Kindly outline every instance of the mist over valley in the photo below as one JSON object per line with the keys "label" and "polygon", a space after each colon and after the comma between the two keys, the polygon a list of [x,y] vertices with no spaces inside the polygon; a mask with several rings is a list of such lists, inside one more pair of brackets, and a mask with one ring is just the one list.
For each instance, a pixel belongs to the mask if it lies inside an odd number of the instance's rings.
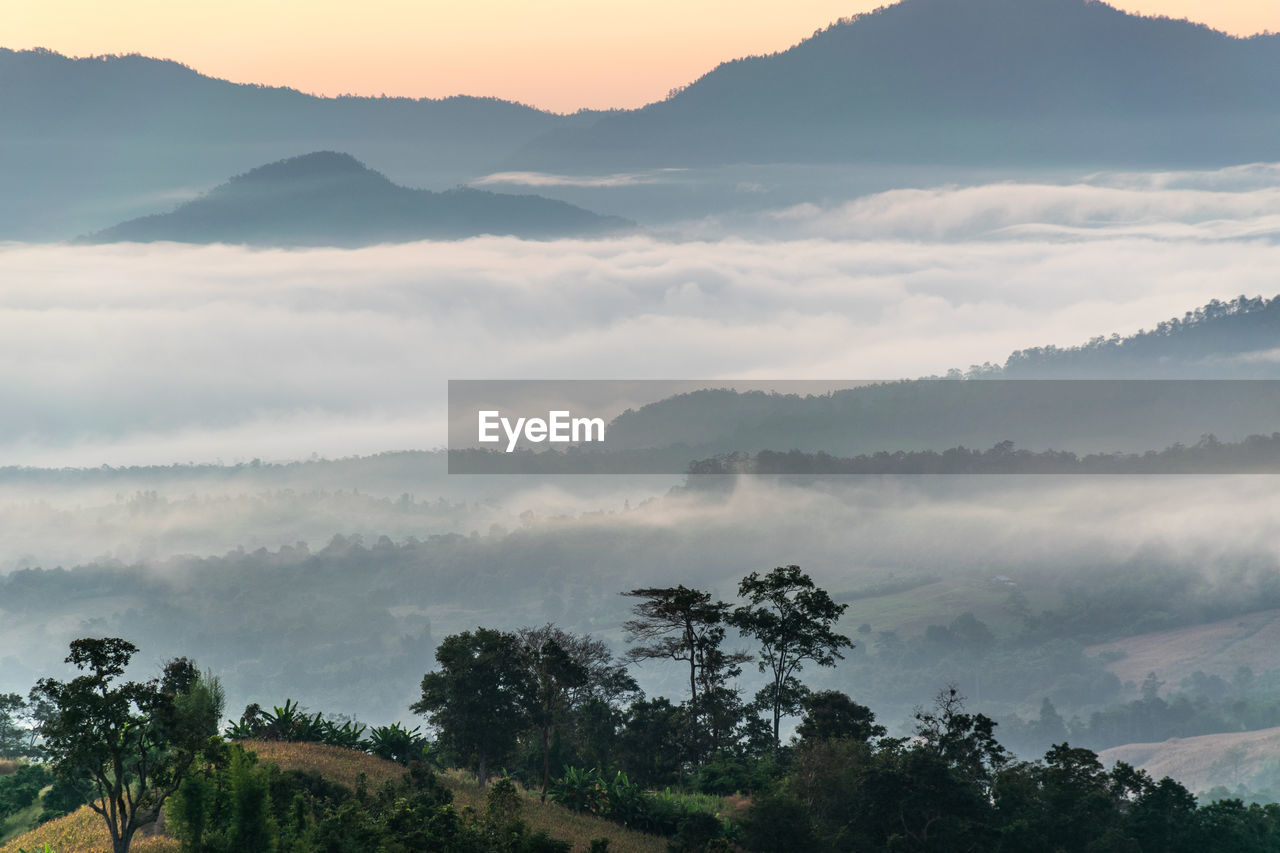
{"label": "mist over valley", "polygon": [[[427,673],[445,673],[452,652],[526,631],[522,661],[595,648],[591,673],[508,727],[520,741],[500,757],[529,792],[550,760],[553,717],[566,776],[625,770],[648,795],[668,786],[788,809],[827,846],[849,850],[843,827],[871,825],[825,811],[795,769],[879,768],[923,757],[947,727],[996,725],[974,762],[937,771],[995,810],[997,781],[1103,760],[1089,784],[1123,783],[1127,763],[1172,775],[1192,797],[1186,814],[1273,818],[1242,803],[1280,803],[1280,36],[1232,37],[1187,21],[1129,15],[1097,1],[909,0],[820,29],[789,50],[726,61],[664,101],[568,116],[489,98],[323,98],[278,88],[229,84],[175,61],[0,49],[0,699],[69,678],[77,639],[121,637],[138,646],[129,677],[146,678],[186,655],[225,691],[220,726],[268,737],[286,699],[339,722],[423,727],[416,756],[474,771],[480,783],[499,759],[464,747]],[[649,392],[603,413],[605,453],[632,454],[630,474],[449,474],[451,380],[698,380],[681,393]],[[751,577],[793,567],[831,599],[828,626],[847,641],[809,658],[783,715],[752,623]],[[675,655],[640,647],[661,594],[702,596],[705,635]],[[635,732],[698,730],[671,765]],[[1147,778],[1113,803],[1120,822],[1159,786]],[[724,806],[726,832],[757,839],[750,820]]]}

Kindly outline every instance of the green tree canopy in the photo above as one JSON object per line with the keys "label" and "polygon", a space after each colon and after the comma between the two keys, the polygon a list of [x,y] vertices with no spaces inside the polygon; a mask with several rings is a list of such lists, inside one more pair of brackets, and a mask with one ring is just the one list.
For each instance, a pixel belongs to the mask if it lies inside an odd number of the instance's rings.
{"label": "green tree canopy", "polygon": [[761,644],[760,671],[770,673],[770,681],[757,697],[760,704],[772,712],[774,741],[779,742],[781,716],[799,713],[806,691],[795,676],[808,660],[823,666],[833,666],[837,658],[842,658],[841,649],[854,647],[848,638],[833,631],[832,627],[848,607],[837,603],[796,565],[775,568],[763,577],[755,571],[743,579],[739,586],[739,595],[748,601],[748,605],[737,608],[730,617],[731,624]]}
{"label": "green tree canopy", "polygon": [[29,716],[27,701],[19,694],[12,693],[8,694],[0,694],[0,758],[18,758],[32,753],[31,730],[19,722]]}
{"label": "green tree canopy", "polygon": [[708,753],[719,747],[741,715],[736,690],[728,686],[728,681],[741,673],[741,663],[751,658],[747,653],[723,651],[725,624],[730,613],[730,604],[713,600],[710,593],[680,585],[673,588],[640,588],[621,594],[641,599],[633,608],[636,618],[623,623],[629,642],[640,642],[628,650],[623,659],[632,662],[653,659],[667,659],[687,663],[690,694],[689,706],[690,744],[701,744],[693,749],[697,753]]}
{"label": "green tree canopy", "polygon": [[518,639],[512,634],[478,627],[475,632],[464,632],[446,637],[434,654],[441,669],[426,674],[421,681],[421,699],[410,707],[414,712],[427,715],[439,732],[441,742],[464,760],[475,763],[479,785],[486,786],[490,764],[503,760],[516,748],[519,735],[530,727],[537,704],[537,685]]}
{"label": "green tree canopy", "polygon": [[586,664],[574,656],[561,642],[566,633],[549,625],[539,629],[523,628],[518,633],[521,649],[533,680],[535,702],[532,716],[539,730],[542,759],[541,793],[544,801],[550,778],[550,758],[552,734],[568,715],[570,690],[587,685],[590,674]]}
{"label": "green tree canopy", "polygon": [[56,776],[72,784],[90,807],[107,823],[114,853],[126,853],[138,828],[155,820],[164,802],[176,789],[198,753],[216,733],[221,713],[220,690],[215,684],[205,684],[192,663],[184,658],[169,662],[160,678],[142,682],[121,680],[137,646],[119,638],[73,640],[67,661],[85,673],[65,683],[48,677],[39,681],[33,693],[48,703],[39,725],[44,749]]}
{"label": "green tree canopy", "polygon": [[667,659],[687,663],[689,670],[690,702],[696,706],[698,697],[700,652],[704,657],[712,631],[727,617],[729,605],[713,601],[710,593],[678,585],[674,588],[639,588],[621,594],[641,600],[632,608],[637,618],[625,622],[623,626],[629,642],[638,643],[627,651],[624,658],[631,663],[655,659]]}
{"label": "green tree canopy", "polygon": [[855,702],[843,692],[831,690],[808,694],[804,702],[805,715],[796,731],[802,740],[817,740],[845,738],[866,742],[875,737],[883,737],[888,732],[885,728],[875,723],[875,714],[867,707]]}

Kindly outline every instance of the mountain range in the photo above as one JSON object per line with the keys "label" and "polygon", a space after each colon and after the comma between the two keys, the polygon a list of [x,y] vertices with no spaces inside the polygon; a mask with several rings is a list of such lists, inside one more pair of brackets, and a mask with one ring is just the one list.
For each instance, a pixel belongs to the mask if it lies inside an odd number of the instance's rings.
{"label": "mountain range", "polygon": [[630,227],[631,223],[615,217],[603,217],[571,205],[533,195],[509,195],[464,188],[435,192],[400,187],[345,153],[315,152],[255,168],[168,212],[133,219],[88,236],[84,242],[142,242],[163,241],[281,246],[329,245],[350,247],[428,239],[453,239],[488,234],[541,238],[598,234]]}
{"label": "mountain range", "polygon": [[344,150],[407,187],[450,187],[496,171],[535,170],[597,174],[636,169],[747,163],[828,163],[1017,167],[1208,166],[1280,160],[1280,34],[1239,39],[1194,23],[1131,15],[1094,0],[904,0],[832,25],[786,51],[725,62],[674,95],[639,109],[559,115],[496,99],[321,98],[289,89],[236,84],[207,77],[175,62],[130,56],[71,59],[46,50],[0,52],[0,194],[10,202],[0,209],[0,239],[48,239],[88,232],[155,209],[157,201],[192,197],[223,178],[303,151]]}
{"label": "mountain range", "polygon": [[[967,374],[968,381],[926,380],[877,384],[814,396],[711,389],[676,395],[619,415],[607,428],[610,448],[627,449],[683,444],[716,452],[801,449],[853,455],[888,450],[942,449],[950,446],[989,447],[1008,438],[1023,447],[1091,452],[1142,452],[1181,443],[1193,444],[1207,433],[1236,442],[1252,434],[1272,435],[1277,425],[1276,381],[1280,374],[1275,357],[1280,339],[1280,298],[1243,298],[1212,302],[1128,336],[1099,337],[1076,347],[1035,347],[1013,352],[1003,365],[974,366]],[[966,374],[952,370],[950,380],[964,379]]]}
{"label": "mountain range", "polygon": [[133,55],[72,59],[46,50],[16,51],[0,49],[0,198],[0,239],[61,239],[150,212],[160,203],[189,199],[230,176],[307,151],[340,150],[376,167],[401,185],[450,188],[486,171],[517,147],[549,129],[585,120],[590,116],[564,117],[497,99],[463,97],[431,99],[349,97],[321,98],[290,89],[238,84],[207,77],[176,62]]}
{"label": "mountain range", "polygon": [[544,168],[587,163],[612,168],[718,162],[851,162],[1025,165],[1219,164],[1280,159],[1280,34],[1239,39],[1191,22],[1130,15],[1095,0],[907,0],[833,25],[786,51],[725,62],[669,99],[634,111],[605,115],[589,125],[556,129],[528,143],[515,159],[523,166]]}

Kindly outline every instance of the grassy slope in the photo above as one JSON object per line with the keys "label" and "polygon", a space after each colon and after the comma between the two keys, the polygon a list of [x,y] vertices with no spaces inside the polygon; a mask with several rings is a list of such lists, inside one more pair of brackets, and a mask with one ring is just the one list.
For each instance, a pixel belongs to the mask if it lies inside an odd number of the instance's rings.
{"label": "grassy slope", "polygon": [[1122,680],[1138,683],[1151,671],[1166,682],[1166,690],[1177,686],[1181,679],[1198,670],[1230,679],[1238,665],[1247,665],[1260,674],[1276,667],[1275,649],[1280,645],[1280,611],[1270,610],[1184,628],[1129,637],[1087,648],[1086,653],[1094,655],[1110,651],[1122,652],[1123,656],[1107,666]]}
{"label": "grassy slope", "polygon": [[42,809],[42,804],[38,801],[30,806],[12,815],[0,822],[0,844],[11,838],[19,836],[33,828]]}
{"label": "grassy slope", "polygon": [[[283,769],[315,770],[330,780],[354,789],[360,774],[364,773],[371,791],[386,781],[398,780],[406,772],[402,766],[360,752],[317,744],[301,744],[270,742],[246,742],[246,747],[257,753],[264,763],[276,764]],[[542,804],[532,793],[524,792],[526,798],[522,817],[533,830],[545,830],[551,836],[573,842],[575,851],[587,851],[591,838],[610,837],[610,850],[616,853],[666,853],[666,839],[628,830],[602,819],[576,813],[550,803]],[[20,836],[0,847],[0,853],[17,853],[21,849],[36,851],[48,842],[57,853],[98,853],[109,848],[104,821],[86,808]],[[484,795],[472,779],[460,772],[442,774],[442,780],[453,792],[456,806],[483,809]],[[138,838],[131,849],[139,853],[177,853],[178,843],[168,838]]]}
{"label": "grassy slope", "polygon": [[[985,573],[958,573],[924,583],[911,589],[885,594],[866,595],[855,592],[833,594],[835,600],[848,603],[849,607],[839,626],[848,634],[861,623],[870,624],[874,632],[894,630],[907,641],[921,634],[932,624],[948,625],[963,612],[970,611],[996,635],[1012,634],[1019,628],[1019,619],[1007,609],[1006,604],[1014,587],[995,581]],[[1023,582],[1019,588],[1031,598],[1033,609],[1048,607],[1051,603],[1038,584]]]}
{"label": "grassy slope", "polygon": [[[355,789],[359,773],[365,773],[370,791],[388,780],[398,780],[406,771],[400,765],[350,750],[318,744],[267,742],[246,742],[246,747],[258,753],[260,760],[278,765],[283,769],[315,769],[328,779]],[[524,791],[525,800],[521,818],[534,830],[542,830],[552,837],[573,842],[575,851],[586,851],[592,838],[609,837],[611,853],[665,853],[668,844],[663,838],[629,830],[599,818],[580,814],[550,803],[540,803],[535,793]],[[486,797],[472,778],[462,772],[447,772],[440,777],[453,794],[455,805],[460,808],[470,806],[482,812]]]}
{"label": "grassy slope", "polygon": [[1193,791],[1202,792],[1218,784],[1233,788],[1238,784],[1246,783],[1280,752],[1280,727],[1255,731],[1227,733],[1173,739],[1158,743],[1127,744],[1102,751],[1099,756],[1107,767],[1117,761],[1124,761],[1147,771],[1155,778],[1171,776]]}
{"label": "grassy slope", "polygon": [[[101,853],[110,849],[110,842],[104,821],[86,806],[72,814],[55,820],[12,840],[0,847],[0,853],[15,853],[24,850],[34,853],[41,851],[46,843],[57,853]],[[130,850],[134,853],[179,853],[179,843],[171,838],[136,836]]]}

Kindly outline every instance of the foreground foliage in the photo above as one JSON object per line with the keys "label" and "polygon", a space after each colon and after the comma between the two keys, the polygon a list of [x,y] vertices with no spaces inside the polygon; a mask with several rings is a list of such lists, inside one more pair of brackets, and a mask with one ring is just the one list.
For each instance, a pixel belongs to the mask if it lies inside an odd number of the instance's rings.
{"label": "foreground foliage", "polygon": [[[50,821],[0,846],[0,853],[43,853],[46,845],[55,853],[100,853],[111,848],[111,841],[104,822],[86,805],[73,813]],[[136,835],[129,849],[134,853],[179,853],[181,845],[173,838]]]}
{"label": "foreground foliage", "polygon": [[203,685],[192,662],[179,658],[166,665],[162,678],[141,682],[120,680],[137,647],[119,638],[73,640],[67,660],[84,673],[68,682],[43,678],[33,692],[48,704],[39,725],[43,751],[55,775],[77,791],[91,810],[105,822],[114,853],[128,853],[133,836],[145,825],[155,821],[166,799],[178,789],[194,759],[216,733],[222,698],[215,685]]}

